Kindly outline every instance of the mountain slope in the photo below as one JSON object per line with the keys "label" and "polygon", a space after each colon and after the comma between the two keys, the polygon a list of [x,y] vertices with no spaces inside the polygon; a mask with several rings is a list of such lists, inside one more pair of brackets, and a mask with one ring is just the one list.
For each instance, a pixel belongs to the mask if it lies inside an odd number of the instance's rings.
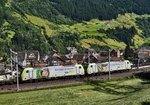
{"label": "mountain slope", "polygon": [[150,7],[149,9],[150,1],[148,0],[141,0],[143,1],[137,0],[43,0],[45,1],[37,0],[27,0],[29,1],[21,0],[14,0],[17,1],[16,5],[20,7],[20,8],[28,13],[45,18],[53,20],[55,17],[55,19],[59,17],[59,15],[63,15],[72,19],[79,20],[90,20],[94,18],[104,19],[105,20],[109,20],[115,18],[120,14],[128,13],[132,13],[132,12],[140,15],[145,14],[149,14],[150,12]]}
{"label": "mountain slope", "polygon": [[[93,48],[99,50],[105,48],[114,48],[118,47],[124,49],[127,44],[131,45],[134,47],[149,46],[150,28],[150,14],[149,16],[150,10],[149,6],[150,1],[146,0],[141,1],[137,0],[102,0],[101,2],[98,0],[62,0],[43,0],[45,1],[37,0],[4,0],[0,2],[0,47],[0,56],[7,56],[9,52],[9,47],[17,51],[28,50],[39,50],[43,54],[47,54],[55,50],[61,53],[66,53],[66,47],[71,46],[76,46],[80,52],[86,48]],[[136,12],[134,13],[125,13],[127,12]]]}

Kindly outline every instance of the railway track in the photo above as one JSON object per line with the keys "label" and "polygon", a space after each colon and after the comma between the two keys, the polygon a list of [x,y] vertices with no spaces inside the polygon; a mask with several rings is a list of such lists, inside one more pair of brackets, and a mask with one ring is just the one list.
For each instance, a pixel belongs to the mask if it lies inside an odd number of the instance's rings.
{"label": "railway track", "polygon": [[[93,75],[86,77],[73,77],[67,78],[55,79],[43,81],[36,81],[32,83],[21,83],[20,86],[20,90],[27,90],[40,89],[45,88],[54,87],[58,86],[56,87],[62,86],[76,84],[83,83],[87,81],[98,80],[108,80],[108,73],[102,73],[104,74],[97,75]],[[150,72],[150,66],[144,66],[140,67],[138,68],[140,69],[134,68],[132,70],[121,72],[123,71],[117,72],[115,72],[111,73],[111,79],[123,78],[131,76],[138,73],[146,72]],[[0,93],[9,92],[15,92],[16,90],[16,84],[12,84],[2,85],[1,83],[0,88]]]}

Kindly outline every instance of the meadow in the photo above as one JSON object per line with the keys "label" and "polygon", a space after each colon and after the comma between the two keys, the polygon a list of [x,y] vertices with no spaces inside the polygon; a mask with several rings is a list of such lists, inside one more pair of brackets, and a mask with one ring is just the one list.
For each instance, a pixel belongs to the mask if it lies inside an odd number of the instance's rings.
{"label": "meadow", "polygon": [[145,79],[141,79],[134,77],[132,78],[120,79],[116,80],[106,81],[94,81],[86,82],[82,84],[68,86],[39,90],[35,90],[23,92],[14,93],[0,94],[0,105],[150,105],[150,81]]}

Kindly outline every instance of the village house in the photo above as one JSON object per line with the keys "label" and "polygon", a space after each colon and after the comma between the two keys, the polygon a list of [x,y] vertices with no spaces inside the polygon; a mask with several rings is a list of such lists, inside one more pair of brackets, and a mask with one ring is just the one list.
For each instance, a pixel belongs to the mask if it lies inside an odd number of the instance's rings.
{"label": "village house", "polygon": [[4,64],[0,63],[0,71],[3,70],[4,70]]}
{"label": "village house", "polygon": [[116,48],[112,50],[111,49],[110,56],[112,61],[118,61],[122,60],[123,52],[120,48]]}
{"label": "village house", "polygon": [[4,68],[5,70],[4,64],[0,63],[0,74],[4,74]]}
{"label": "village house", "polygon": [[73,57],[73,59],[77,62],[75,63],[82,64],[84,61],[83,62],[84,54],[75,54]]}
{"label": "village house", "polygon": [[33,66],[31,67],[35,66],[35,63],[40,60],[40,56],[39,51],[25,51],[21,52],[17,52],[18,54],[18,61],[19,65],[24,67],[29,66]]}
{"label": "village house", "polygon": [[88,63],[88,62],[92,63],[96,63],[100,62],[100,57],[98,53],[93,49],[86,49],[84,54],[83,61],[84,62]]}
{"label": "village house", "polygon": [[66,65],[70,65],[78,63],[76,61],[76,60],[73,59],[73,56],[68,56],[68,53],[67,55],[63,55],[56,53],[53,54],[48,56],[46,60],[46,62],[48,65],[49,66],[55,66]]}
{"label": "village house", "polygon": [[[110,52],[111,61],[117,61],[122,60],[123,52],[123,51],[118,48],[114,48],[116,49],[112,49]],[[102,50],[100,51],[99,52],[100,58],[100,62],[103,62],[108,61],[109,53],[109,51],[107,50]]]}
{"label": "village house", "polygon": [[142,48],[137,51],[138,55],[137,53],[138,57],[139,60],[140,58],[140,63],[149,63],[150,61],[150,49],[148,48],[142,47],[144,48]]}

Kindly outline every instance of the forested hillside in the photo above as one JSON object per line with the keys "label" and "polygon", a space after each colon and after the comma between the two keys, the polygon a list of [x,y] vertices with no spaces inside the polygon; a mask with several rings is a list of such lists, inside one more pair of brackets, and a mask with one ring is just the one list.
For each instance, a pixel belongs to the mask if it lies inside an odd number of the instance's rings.
{"label": "forested hillside", "polygon": [[149,9],[150,1],[148,0],[114,0],[51,0],[54,2],[53,5],[56,8],[64,15],[74,19],[81,20],[89,20],[94,18],[105,19],[103,20],[109,19],[109,20],[117,17],[119,15],[117,14],[131,13],[133,12],[137,14],[143,14],[150,13],[150,7]]}
{"label": "forested hillside", "polygon": [[16,51],[29,50],[39,50],[42,55],[50,53],[55,50],[61,53],[66,53],[66,47],[71,46],[77,47],[81,53],[85,48],[93,48],[97,51],[101,49],[114,48],[118,47],[124,49],[126,45],[130,45],[137,48],[143,46],[150,46],[150,1],[148,0],[0,0],[0,56],[4,57],[8,56],[9,52],[9,47]]}

